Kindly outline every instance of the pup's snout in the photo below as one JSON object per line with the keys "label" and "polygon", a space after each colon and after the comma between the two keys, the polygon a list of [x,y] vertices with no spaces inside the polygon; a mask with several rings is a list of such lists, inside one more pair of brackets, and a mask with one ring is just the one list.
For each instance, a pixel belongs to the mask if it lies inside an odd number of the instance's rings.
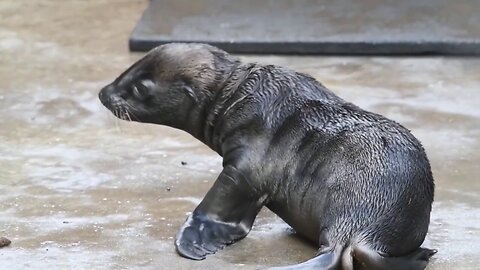
{"label": "pup's snout", "polygon": [[98,95],[99,99],[104,106],[109,107],[108,105],[111,103],[111,97],[114,89],[113,86],[109,85],[101,89]]}

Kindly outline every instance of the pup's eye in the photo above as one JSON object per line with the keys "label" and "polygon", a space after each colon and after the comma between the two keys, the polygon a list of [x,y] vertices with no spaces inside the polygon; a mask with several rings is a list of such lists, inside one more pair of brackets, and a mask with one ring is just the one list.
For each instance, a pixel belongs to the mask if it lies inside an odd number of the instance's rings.
{"label": "pup's eye", "polygon": [[140,82],[141,83],[137,83],[132,86],[132,92],[134,96],[140,99],[145,98],[149,93],[148,89],[145,85]]}

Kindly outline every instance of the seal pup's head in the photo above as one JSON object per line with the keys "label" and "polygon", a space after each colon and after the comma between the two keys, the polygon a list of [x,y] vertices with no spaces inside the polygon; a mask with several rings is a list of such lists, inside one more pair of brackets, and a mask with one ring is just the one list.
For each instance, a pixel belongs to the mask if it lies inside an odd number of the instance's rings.
{"label": "seal pup's head", "polygon": [[104,87],[99,94],[99,98],[104,106],[108,108],[116,117],[126,120],[166,125],[192,132],[188,129],[196,129],[192,125],[198,124],[199,120],[203,111],[217,91],[221,91],[220,86],[240,62],[225,52],[215,47],[204,44],[193,44],[173,43],[160,46],[152,50],[144,57],[135,63],[110,84]]}

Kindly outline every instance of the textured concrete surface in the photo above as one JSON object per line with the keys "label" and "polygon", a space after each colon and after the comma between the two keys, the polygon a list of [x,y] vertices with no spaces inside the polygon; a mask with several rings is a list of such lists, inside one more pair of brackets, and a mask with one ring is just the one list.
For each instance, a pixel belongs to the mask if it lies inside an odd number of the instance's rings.
{"label": "textured concrete surface", "polygon": [[473,54],[480,55],[480,0],[404,0],[400,1],[388,0],[260,0],[244,0],[240,1],[228,0],[151,0],[151,4],[142,17],[131,36],[130,43],[131,48],[136,51],[148,50],[161,43],[183,41],[206,42],[213,43],[232,52],[248,53],[357,54],[423,54],[427,53],[456,54]]}
{"label": "textured concrete surface", "polygon": [[[109,82],[142,54],[128,54],[126,41],[132,27],[145,7],[146,1],[121,0],[109,1],[12,0],[0,2],[0,235],[11,239],[13,244],[0,250],[0,269],[254,269],[266,266],[291,264],[314,256],[315,248],[297,238],[283,222],[267,211],[262,212],[249,236],[240,242],[200,262],[179,258],[174,251],[173,237],[186,216],[202,198],[221,169],[221,158],[186,133],[168,128],[116,121],[97,100],[98,89]],[[363,107],[395,119],[409,128],[423,142],[431,160],[436,181],[436,195],[429,234],[424,245],[439,250],[428,269],[478,269],[480,256],[480,58],[387,58],[285,57],[270,56],[266,57],[243,57],[247,61],[258,61],[288,66],[313,75],[341,96]]]}

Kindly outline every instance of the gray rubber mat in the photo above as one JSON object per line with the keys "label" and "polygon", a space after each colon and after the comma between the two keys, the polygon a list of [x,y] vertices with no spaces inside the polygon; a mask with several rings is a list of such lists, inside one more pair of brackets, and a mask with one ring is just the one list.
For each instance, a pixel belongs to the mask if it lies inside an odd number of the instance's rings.
{"label": "gray rubber mat", "polygon": [[436,54],[459,55],[480,55],[480,0],[334,0],[160,0],[151,0],[149,5],[132,34],[129,43],[131,51],[145,51],[163,43],[176,42],[199,42],[212,44],[234,53],[310,54],[358,54],[362,55],[381,54]]}

